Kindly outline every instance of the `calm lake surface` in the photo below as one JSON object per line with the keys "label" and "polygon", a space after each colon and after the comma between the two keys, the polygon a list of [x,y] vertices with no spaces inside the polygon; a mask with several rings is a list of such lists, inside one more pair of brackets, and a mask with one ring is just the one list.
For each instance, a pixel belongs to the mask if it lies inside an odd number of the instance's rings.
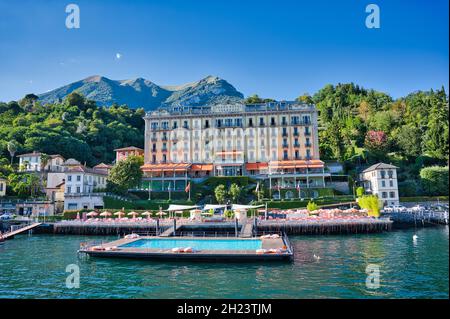
{"label": "calm lake surface", "polygon": [[[109,240],[117,237],[99,237],[48,235],[22,235],[0,245],[0,298],[449,298],[449,228],[443,227],[399,230],[381,234],[336,236],[290,236],[295,252],[294,263],[247,263],[243,264],[170,262],[156,262],[137,260],[88,258],[78,258],[76,252],[81,242],[91,240]],[[77,264],[80,269],[80,288],[66,289],[66,266],[70,264]],[[376,289],[366,288],[366,267],[370,264],[378,265],[380,272],[380,287]],[[419,237],[413,241],[414,233]]]}

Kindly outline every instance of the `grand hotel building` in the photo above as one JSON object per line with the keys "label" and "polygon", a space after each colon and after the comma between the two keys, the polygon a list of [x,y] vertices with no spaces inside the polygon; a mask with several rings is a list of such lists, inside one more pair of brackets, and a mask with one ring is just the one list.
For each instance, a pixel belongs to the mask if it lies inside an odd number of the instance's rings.
{"label": "grand hotel building", "polygon": [[317,111],[314,105],[301,104],[294,102],[272,102],[263,104],[232,104],[190,108],[176,107],[148,112],[144,118],[145,124],[144,180],[151,183],[151,190],[183,190],[191,179],[200,179],[210,176],[250,176],[256,179],[264,180],[267,186],[273,189],[293,189],[325,187],[325,177],[331,175],[324,170],[324,164],[319,158]]}

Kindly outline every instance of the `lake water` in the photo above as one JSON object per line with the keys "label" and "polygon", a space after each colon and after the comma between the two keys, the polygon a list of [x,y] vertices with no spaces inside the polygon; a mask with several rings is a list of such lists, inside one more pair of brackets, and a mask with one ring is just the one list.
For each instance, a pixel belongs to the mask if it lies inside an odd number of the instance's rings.
{"label": "lake water", "polygon": [[[449,232],[448,227],[437,227],[394,231],[381,234],[337,236],[289,236],[295,252],[294,263],[215,263],[155,262],[139,260],[88,258],[78,258],[76,253],[80,242],[91,240],[111,240],[117,237],[98,237],[47,235],[22,235],[0,245],[0,298],[449,298]],[[80,288],[66,288],[66,266],[74,263],[80,268]],[[379,288],[375,289],[366,286],[366,268],[369,264],[372,269],[379,269]],[[413,241],[414,233],[419,237]]]}

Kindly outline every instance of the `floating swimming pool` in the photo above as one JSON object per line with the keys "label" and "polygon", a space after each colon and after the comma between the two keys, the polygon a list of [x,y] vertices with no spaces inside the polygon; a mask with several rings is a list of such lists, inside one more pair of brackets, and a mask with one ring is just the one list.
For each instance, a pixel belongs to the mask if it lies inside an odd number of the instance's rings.
{"label": "floating swimming pool", "polygon": [[189,239],[153,238],[151,239],[141,239],[119,246],[122,248],[132,248],[155,249],[171,249],[177,247],[183,248],[190,247],[196,250],[230,250],[234,251],[239,250],[256,250],[262,248],[262,241],[259,239]]}

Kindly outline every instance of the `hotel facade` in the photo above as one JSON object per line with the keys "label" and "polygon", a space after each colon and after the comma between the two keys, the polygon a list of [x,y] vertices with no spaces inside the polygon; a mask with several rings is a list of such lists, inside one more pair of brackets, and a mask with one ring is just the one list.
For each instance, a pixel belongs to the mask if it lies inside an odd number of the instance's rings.
{"label": "hotel facade", "polygon": [[221,104],[205,107],[176,107],[148,112],[145,117],[145,143],[143,173],[148,186],[154,191],[183,190],[191,179],[195,180],[213,176],[247,176],[263,181],[271,189],[291,189],[299,191],[303,188],[325,188],[325,178],[331,174],[325,172],[324,163],[320,160],[318,140],[318,114],[314,105],[302,104],[295,102],[271,102],[263,104]]}

